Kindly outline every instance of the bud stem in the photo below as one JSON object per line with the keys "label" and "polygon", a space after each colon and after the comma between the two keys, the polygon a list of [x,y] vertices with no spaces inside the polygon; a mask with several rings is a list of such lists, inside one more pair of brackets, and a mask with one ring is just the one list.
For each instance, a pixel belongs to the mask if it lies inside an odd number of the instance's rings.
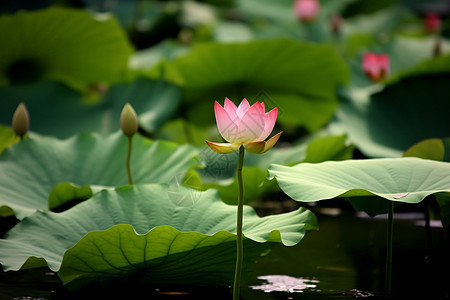
{"label": "bud stem", "polygon": [[237,230],[236,234],[237,236],[237,254],[235,274],[233,289],[233,300],[239,300],[240,284],[242,270],[243,254],[243,241],[242,237],[243,219],[243,213],[244,195],[243,184],[242,171],[244,159],[244,147],[241,145],[239,149],[239,158],[237,170],[238,182],[239,191],[238,194],[237,222]]}
{"label": "bud stem", "polygon": [[132,148],[132,136],[128,136],[128,147],[126,161],[126,166],[129,182],[130,185],[133,185],[133,179],[131,170],[130,163]]}

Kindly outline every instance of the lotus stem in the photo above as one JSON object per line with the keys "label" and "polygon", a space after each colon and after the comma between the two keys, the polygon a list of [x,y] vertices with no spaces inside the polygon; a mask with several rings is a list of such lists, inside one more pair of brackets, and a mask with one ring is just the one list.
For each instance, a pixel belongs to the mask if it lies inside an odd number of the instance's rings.
{"label": "lotus stem", "polygon": [[386,264],[385,285],[385,292],[387,296],[391,296],[392,285],[392,259],[393,237],[393,217],[394,205],[392,201],[388,201],[388,219],[387,242]]}
{"label": "lotus stem", "polygon": [[238,184],[238,197],[237,220],[237,233],[236,231],[237,239],[237,253],[235,275],[234,279],[233,292],[233,300],[238,300],[240,291],[240,285],[242,269],[243,255],[243,240],[242,236],[243,220],[243,209],[244,195],[243,184],[242,171],[244,159],[244,148],[241,144],[239,151],[239,158],[237,170]]}
{"label": "lotus stem", "polygon": [[131,170],[130,163],[132,148],[132,136],[128,136],[128,147],[126,161],[126,166],[129,182],[130,185],[133,185],[133,179]]}

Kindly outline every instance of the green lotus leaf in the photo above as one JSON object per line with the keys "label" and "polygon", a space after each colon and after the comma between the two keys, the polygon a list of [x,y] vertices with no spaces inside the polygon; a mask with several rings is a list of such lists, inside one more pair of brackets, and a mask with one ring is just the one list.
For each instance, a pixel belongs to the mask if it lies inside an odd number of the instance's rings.
{"label": "green lotus leaf", "polygon": [[35,82],[41,80],[51,79],[61,81],[74,88],[83,90],[91,84],[101,82],[111,83],[116,82],[122,77],[127,68],[128,60],[133,51],[124,31],[113,17],[106,14],[95,16],[87,11],[63,8],[51,7],[46,9],[30,12],[22,11],[12,15],[3,15],[0,19],[0,40],[5,41],[0,49],[0,85]]}
{"label": "green lotus leaf", "polygon": [[405,157],[417,157],[425,159],[450,162],[450,138],[446,138],[442,139],[438,138],[430,138],[415,144],[406,151],[403,155]]}
{"label": "green lotus leaf", "polygon": [[[317,130],[330,120],[337,106],[336,91],[339,85],[347,82],[349,73],[346,65],[331,46],[307,43],[283,38],[284,39],[263,40],[240,43],[230,43],[224,44],[213,42],[198,45],[185,55],[177,57],[174,61],[167,66],[166,73],[168,80],[172,78],[182,78],[184,82],[184,90],[183,99],[190,104],[186,114],[193,120],[204,125],[214,123],[213,104],[215,99],[222,103],[226,96],[236,102],[241,101],[245,96],[250,102],[264,101],[268,109],[277,106],[279,110],[279,121],[284,124],[295,126],[302,126],[312,131]],[[202,118],[197,117],[202,114]]]}
{"label": "green lotus leaf", "polygon": [[[4,240],[0,240],[0,262],[5,270],[18,270],[22,268],[38,267],[47,264],[52,270],[57,271],[64,283],[77,287],[99,279],[128,278],[153,284],[231,284],[234,272],[236,237],[236,207],[224,204],[213,190],[202,192],[180,186],[175,195],[168,185],[148,184],[122,187],[115,190],[103,190],[92,198],[62,213],[58,213],[39,211],[23,220],[6,235]],[[252,260],[258,257],[274,244],[295,245],[311,230],[317,230],[317,222],[313,214],[304,208],[289,213],[259,218],[251,207],[244,207],[244,251],[247,270]],[[177,197],[190,197],[194,202],[189,206],[180,206],[176,204]]]}
{"label": "green lotus leaf", "polygon": [[[359,91],[355,90],[351,92],[347,100],[341,103],[331,127],[334,133],[348,133],[350,141],[364,154],[369,157],[400,157],[406,150],[419,141],[430,138],[442,138],[447,137],[450,130],[450,124],[447,120],[446,112],[450,111],[450,103],[448,99],[448,83],[450,75],[446,74],[431,75],[406,78],[393,85],[388,86],[381,91],[373,93],[369,90]],[[429,103],[432,97],[432,105]]]}
{"label": "green lotus leaf", "polygon": [[371,215],[386,212],[387,202],[381,199],[391,200],[395,202],[418,203],[429,195],[450,192],[450,163],[407,157],[409,158],[398,158],[351,160],[336,162],[331,161],[316,164],[302,163],[291,167],[273,164],[269,169],[269,176],[275,177],[281,189],[294,200],[305,202],[316,201],[338,197],[348,198],[357,209],[366,211]]}
{"label": "green lotus leaf", "polygon": [[171,116],[178,106],[180,98],[180,87],[161,81],[155,81],[143,78],[138,78],[132,82],[114,85],[95,103],[88,103],[82,100],[84,96],[58,82],[41,82],[33,85],[13,86],[0,88],[1,107],[0,112],[0,123],[10,124],[13,113],[20,102],[24,102],[30,114],[32,131],[65,138],[81,132],[88,132],[109,133],[117,131],[120,127],[119,117],[125,102],[131,103],[139,116],[139,124],[146,132],[154,132]]}
{"label": "green lotus leaf", "polygon": [[[13,144],[17,141],[17,139],[12,129],[7,127],[3,126],[0,125],[0,154],[2,153],[4,149]],[[11,118],[12,120],[12,116],[11,114]]]}
{"label": "green lotus leaf", "polygon": [[56,212],[65,210],[79,203],[92,197],[96,193],[104,189],[113,189],[113,187],[93,185],[86,185],[80,186],[73,184],[69,182],[62,182],[54,187],[49,194],[48,199],[48,209]]}
{"label": "green lotus leaf", "polygon": [[[21,219],[40,209],[47,209],[49,195],[56,186],[64,182],[69,182],[79,186],[87,185],[91,186],[119,186],[128,184],[128,179],[125,164],[127,149],[127,139],[120,131],[109,135],[87,134],[81,134],[62,141],[52,137],[36,137],[25,140],[5,150],[0,157],[0,212],[13,210],[17,218]],[[184,176],[188,169],[198,164],[197,151],[192,147],[187,145],[179,146],[173,143],[161,141],[151,141],[136,135],[133,139],[133,146],[131,160],[131,167],[135,183],[168,183],[180,176]]]}

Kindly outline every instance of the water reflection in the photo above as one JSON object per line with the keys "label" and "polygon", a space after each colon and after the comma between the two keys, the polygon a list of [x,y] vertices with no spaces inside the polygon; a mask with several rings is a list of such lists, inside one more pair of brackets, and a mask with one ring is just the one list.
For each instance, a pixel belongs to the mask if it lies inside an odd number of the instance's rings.
{"label": "water reflection", "polygon": [[293,277],[285,275],[266,275],[257,277],[258,279],[267,281],[267,283],[262,285],[254,286],[249,287],[255,290],[261,290],[268,293],[273,292],[281,292],[298,293],[302,293],[306,289],[313,289],[317,287],[318,280]]}

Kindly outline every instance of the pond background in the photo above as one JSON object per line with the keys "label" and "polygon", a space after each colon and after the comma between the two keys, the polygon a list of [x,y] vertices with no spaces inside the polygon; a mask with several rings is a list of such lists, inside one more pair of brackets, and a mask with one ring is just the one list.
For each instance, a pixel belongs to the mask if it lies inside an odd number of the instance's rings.
{"label": "pond background", "polygon": [[[325,18],[319,27],[300,24],[291,13],[291,1],[234,1],[239,4],[237,10],[221,10],[233,1],[204,1],[221,8],[216,16],[198,6],[182,6],[185,14],[199,19],[178,21],[182,10],[170,10],[176,1],[135,1],[142,4],[142,20],[134,20],[132,1],[87,1],[6,1],[1,3],[1,13],[8,14],[25,7],[32,10],[56,3],[74,7],[85,6],[93,11],[106,12],[109,4],[117,4],[118,30],[128,37],[136,49],[127,46],[118,56],[123,66],[115,66],[118,74],[122,67],[133,77],[145,76],[130,84],[124,83],[130,78],[97,78],[92,86],[88,74],[66,81],[53,77],[19,78],[29,72],[2,74],[2,79],[11,74],[11,85],[1,86],[0,93],[2,102],[0,132],[6,133],[10,141],[0,140],[1,150],[15,142],[9,126],[12,113],[20,99],[27,98],[32,117],[32,131],[62,137],[89,130],[110,132],[120,128],[113,116],[118,116],[126,96],[140,104],[136,106],[138,112],[146,112],[147,127],[141,129],[146,136],[203,146],[206,137],[217,136],[212,109],[213,100],[223,101],[223,95],[239,101],[245,91],[247,97],[257,96],[272,106],[280,106],[280,118],[285,120],[277,125],[284,130],[282,146],[290,146],[314,136],[327,125],[327,116],[331,118],[339,103],[338,116],[352,115],[359,109],[358,95],[362,90],[367,101],[381,99],[380,107],[362,107],[371,112],[354,119],[343,119],[340,125],[346,125],[350,144],[366,154],[355,151],[354,158],[402,155],[403,151],[422,138],[448,136],[448,63],[437,64],[440,74],[424,67],[422,76],[409,78],[415,67],[432,56],[433,37],[423,32],[421,18],[428,9],[439,11],[448,19],[448,1],[391,0],[375,1],[344,0],[334,7],[335,0],[323,1],[325,12],[340,11],[347,22],[341,42],[331,36]],[[371,218],[355,212],[345,201],[324,202],[308,207],[317,214],[320,230],[310,234],[296,247],[277,247],[255,264],[250,276],[242,286],[242,299],[329,299],[382,298],[386,256],[386,215]],[[231,63],[225,45],[231,41],[252,41],[271,38],[290,36],[277,42],[281,49],[285,42],[295,54],[299,48],[312,55],[314,51],[293,41],[333,44],[345,63],[343,70],[337,67],[340,59],[330,59],[337,69],[330,76],[333,88],[350,77],[347,92],[327,90],[330,104],[326,114],[322,108],[306,121],[291,112],[303,112],[305,102],[300,101],[292,107],[291,95],[301,98],[307,93],[290,73],[282,73],[272,90],[254,79],[254,74],[236,78],[234,69],[223,77],[221,67]],[[427,242],[421,205],[403,205],[395,210],[393,260],[393,298],[449,299],[450,233],[436,221],[431,229],[431,246]],[[153,299],[230,299],[230,290],[226,287],[214,288],[135,286],[131,283],[102,282],[98,286],[75,293],[65,290],[56,274],[45,269],[0,273],[0,299],[23,299],[138,298],[143,293]],[[211,42],[222,60],[211,81],[202,86],[208,76],[190,77],[190,64],[183,70],[183,58],[179,62],[188,86],[160,85],[163,74],[161,61],[174,59],[198,42]],[[393,77],[387,83],[386,89],[369,81],[361,69],[360,54],[367,50],[388,52],[391,56]],[[295,209],[299,203],[287,200],[286,209],[264,209],[265,202],[250,203],[263,215]],[[265,292],[267,281],[259,277],[282,279],[293,285],[278,288],[285,291]],[[255,74],[264,77],[262,82],[271,83],[272,70],[263,59]],[[304,66],[303,61],[293,62],[287,53],[274,67]],[[317,55],[310,60],[319,62],[306,71],[321,71],[330,66],[321,64],[324,56]],[[443,52],[448,51],[449,21],[444,19]],[[163,113],[141,104],[152,100],[163,107]],[[190,56],[202,72],[202,51]],[[12,57],[9,67],[20,67],[26,57]],[[0,226],[1,237],[15,219],[2,220]],[[250,42],[244,61],[259,53]],[[212,16],[218,21],[216,29],[202,24]],[[87,106],[97,101],[102,103],[88,112]],[[297,74],[303,83],[312,74]],[[100,60],[81,56],[79,62]],[[50,55],[44,59],[54,60],[53,51],[42,51]],[[47,120],[62,124],[71,123],[70,126],[55,126]],[[280,90],[285,91],[284,101],[278,100]],[[110,90],[101,83],[103,79],[110,82]],[[105,58],[106,65],[118,60]],[[24,86],[22,80],[31,80],[32,84]],[[74,31],[68,39],[75,39],[78,33]],[[370,128],[370,132],[358,131],[366,126]],[[270,52],[261,51],[263,55],[277,56]],[[127,66],[128,59],[133,53],[132,62]],[[412,95],[418,97],[416,102],[411,102]],[[62,62],[73,61],[63,56]],[[321,83],[314,90],[324,89]],[[413,8],[405,14],[404,7]],[[300,91],[288,89],[295,85]],[[329,78],[321,75],[320,82]],[[94,39],[85,43],[92,46]],[[215,173],[212,179],[221,179]],[[291,17],[286,23],[285,14]],[[156,114],[162,118],[152,119]]]}

